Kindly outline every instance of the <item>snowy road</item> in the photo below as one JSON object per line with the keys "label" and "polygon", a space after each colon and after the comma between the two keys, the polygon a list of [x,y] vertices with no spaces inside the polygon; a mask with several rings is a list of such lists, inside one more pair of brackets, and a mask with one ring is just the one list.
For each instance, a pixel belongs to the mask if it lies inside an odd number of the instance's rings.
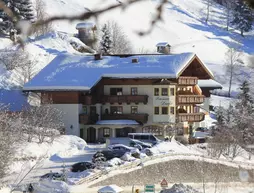
{"label": "snowy road", "polygon": [[[101,150],[105,148],[105,145],[95,145],[89,144],[83,151],[79,151],[78,154],[75,154],[71,156],[61,157],[62,158],[55,156],[54,155],[49,158],[44,159],[44,160],[37,164],[37,167],[30,172],[22,183],[22,184],[26,184],[32,182],[38,182],[39,178],[43,175],[52,171],[53,172],[61,172],[64,164],[67,169],[69,168],[74,164],[78,162],[87,161],[91,161],[92,157],[96,151]],[[24,174],[26,173],[24,170]]]}

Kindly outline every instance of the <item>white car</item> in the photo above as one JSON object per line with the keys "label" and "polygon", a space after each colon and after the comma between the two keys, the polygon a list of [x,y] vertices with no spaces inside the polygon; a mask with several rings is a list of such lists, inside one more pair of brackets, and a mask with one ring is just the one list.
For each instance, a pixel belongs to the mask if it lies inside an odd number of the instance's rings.
{"label": "white car", "polygon": [[109,145],[108,148],[108,149],[117,150],[121,150],[123,151],[133,153],[131,154],[137,153],[139,154],[140,152],[137,148],[133,147],[131,147],[121,144],[111,144],[113,145]]}

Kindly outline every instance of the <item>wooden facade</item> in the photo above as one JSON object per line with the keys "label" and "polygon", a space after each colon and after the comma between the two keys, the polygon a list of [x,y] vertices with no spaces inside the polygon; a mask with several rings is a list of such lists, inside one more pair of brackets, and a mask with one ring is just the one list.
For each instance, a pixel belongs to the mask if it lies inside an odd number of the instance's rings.
{"label": "wooden facade", "polygon": [[147,104],[148,100],[148,95],[106,95],[102,96],[102,97],[100,101],[103,104],[108,103],[112,104],[116,103],[120,104],[125,103],[129,104],[132,103],[138,104],[140,103]]}
{"label": "wooden facade", "polygon": [[101,120],[120,120],[124,119],[135,120],[140,123],[145,124],[143,123],[147,123],[148,119],[148,114],[144,113],[143,114],[139,113],[137,114],[103,114],[101,118],[103,119]]}

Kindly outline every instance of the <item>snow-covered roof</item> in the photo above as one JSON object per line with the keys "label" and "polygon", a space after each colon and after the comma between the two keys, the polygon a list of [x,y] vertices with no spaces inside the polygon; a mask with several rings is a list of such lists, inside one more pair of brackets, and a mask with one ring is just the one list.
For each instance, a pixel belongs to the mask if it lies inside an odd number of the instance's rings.
{"label": "snow-covered roof", "polygon": [[119,193],[123,191],[124,190],[120,187],[116,185],[109,185],[107,186],[106,186],[102,188],[101,187],[98,191],[98,193]]}
{"label": "snow-covered roof", "polygon": [[215,106],[213,107],[218,107],[220,106],[226,108],[228,108],[230,104],[233,105],[237,102],[237,99],[226,97],[214,95],[211,95],[210,98],[210,105]]}
{"label": "snow-covered roof", "polygon": [[101,121],[97,121],[96,124],[97,125],[139,125],[139,123],[137,121],[133,120],[99,120]]}
{"label": "snow-covered roof", "polygon": [[95,27],[95,24],[91,22],[82,22],[84,23],[79,23],[76,25],[76,29],[88,28],[92,28]]}
{"label": "snow-covered roof", "polygon": [[[88,56],[65,54],[59,55],[35,76],[32,80],[25,84],[24,90],[69,90],[73,87],[74,90],[81,88],[81,90],[86,90],[92,88],[102,77],[119,78],[177,78],[181,72],[196,55],[193,53],[181,53],[183,54],[165,55],[136,55],[127,57],[115,56],[102,56],[102,60],[95,60],[93,55]],[[138,63],[132,63],[133,57],[138,59]]]}
{"label": "snow-covered roof", "polygon": [[27,96],[24,95],[21,90],[10,90],[0,89],[0,105],[3,105],[7,107],[9,111],[14,112],[22,111],[24,109],[29,107],[30,106],[27,99]]}
{"label": "snow-covered roof", "polygon": [[211,87],[214,88],[222,88],[222,85],[214,80],[210,79],[206,80],[199,79],[198,82],[198,86],[202,88],[202,87],[211,88]]}
{"label": "snow-covered roof", "polygon": [[168,43],[169,42],[160,42],[156,44],[156,47],[160,46],[161,47],[165,47],[169,45],[170,46]]}

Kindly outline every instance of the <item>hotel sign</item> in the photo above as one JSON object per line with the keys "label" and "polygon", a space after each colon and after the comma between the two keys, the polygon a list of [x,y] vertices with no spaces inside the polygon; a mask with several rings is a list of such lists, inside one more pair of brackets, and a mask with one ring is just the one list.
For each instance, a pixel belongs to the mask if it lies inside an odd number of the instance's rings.
{"label": "hotel sign", "polygon": [[170,97],[166,96],[157,96],[159,97],[155,97],[154,100],[154,105],[159,106],[169,106],[171,104],[170,101]]}

